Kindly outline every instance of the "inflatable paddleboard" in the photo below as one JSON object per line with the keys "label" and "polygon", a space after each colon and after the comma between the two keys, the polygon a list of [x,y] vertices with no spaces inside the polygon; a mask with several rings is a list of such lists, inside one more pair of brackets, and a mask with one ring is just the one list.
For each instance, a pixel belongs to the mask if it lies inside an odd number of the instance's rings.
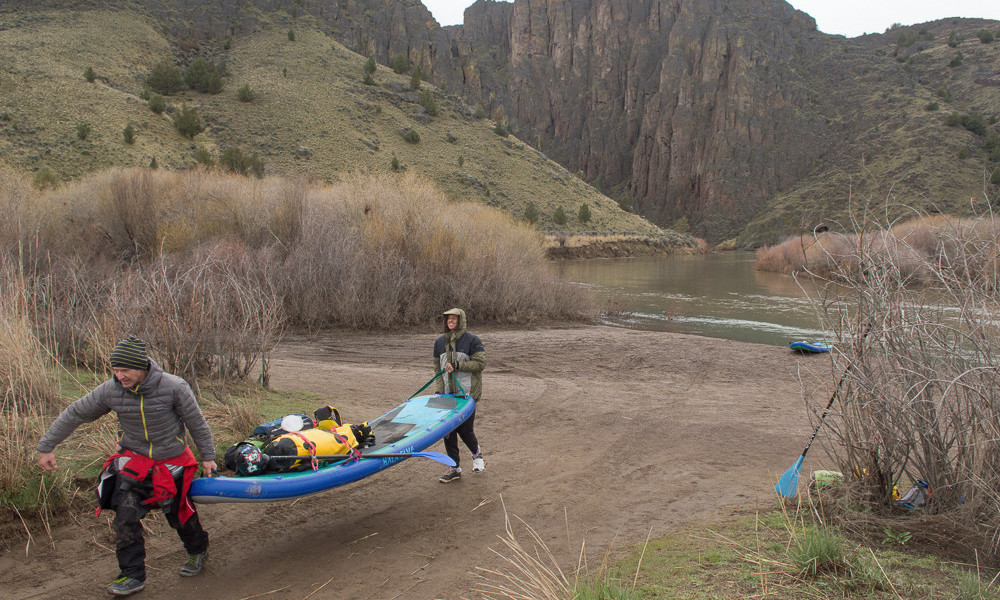
{"label": "inflatable paddleboard", "polygon": [[832,347],[829,343],[823,342],[794,341],[789,344],[791,350],[804,353],[823,353],[831,351]]}
{"label": "inflatable paddleboard", "polygon": [[[363,479],[402,461],[406,457],[384,457],[321,464],[320,469],[242,477],[221,476],[196,478],[192,483],[189,494],[192,500],[199,503],[262,502],[290,499],[316,493]],[[426,449],[454,430],[472,414],[475,404],[471,397],[435,394],[412,398],[369,423],[375,436],[376,444],[361,450],[365,456],[416,452]]]}

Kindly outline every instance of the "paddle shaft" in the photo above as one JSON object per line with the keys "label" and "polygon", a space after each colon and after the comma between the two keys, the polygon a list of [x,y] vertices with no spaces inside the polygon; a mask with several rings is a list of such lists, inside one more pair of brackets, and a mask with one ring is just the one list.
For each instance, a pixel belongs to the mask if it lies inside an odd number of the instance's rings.
{"label": "paddle shaft", "polygon": [[[431,457],[426,453],[396,453],[374,454],[363,454],[357,457],[359,459],[389,458],[403,458],[416,456]],[[319,460],[345,459],[350,459],[353,457],[349,454],[335,454],[333,455],[317,455],[314,457],[310,455],[282,456],[273,456],[270,458],[289,458],[308,459],[315,458]]]}
{"label": "paddle shaft", "polygon": [[[839,380],[835,389],[819,420],[819,422],[813,432],[801,455],[802,459],[805,457],[817,435],[823,423],[823,421],[834,403],[847,377],[855,363],[851,360],[848,364],[844,372]],[[862,337],[862,343],[864,342],[873,324],[874,318],[869,320]]]}
{"label": "paddle shaft", "polygon": [[401,458],[417,457],[428,458],[449,466],[455,466],[453,459],[444,454],[436,452],[414,452],[410,453],[362,454],[353,458],[351,454],[314,455],[297,455],[269,456],[270,460],[281,459],[286,459],[292,461],[308,461],[314,458],[318,460],[330,460],[345,461],[354,459]]}

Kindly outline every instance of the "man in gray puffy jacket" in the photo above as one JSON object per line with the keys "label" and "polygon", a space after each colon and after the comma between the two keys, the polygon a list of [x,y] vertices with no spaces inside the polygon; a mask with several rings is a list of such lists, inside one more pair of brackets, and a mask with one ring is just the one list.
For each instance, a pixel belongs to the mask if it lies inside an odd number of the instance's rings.
{"label": "man in gray puffy jacket", "polygon": [[115,376],[63,410],[38,442],[38,463],[44,470],[54,470],[57,466],[53,450],[79,426],[114,411],[118,417],[120,451],[107,460],[99,488],[100,508],[115,509],[116,552],[121,573],[106,589],[111,595],[124,596],[143,590],[145,581],[145,550],[141,520],[152,508],[161,507],[169,525],[177,531],[188,554],[188,559],[179,572],[183,577],[201,573],[207,555],[208,535],[201,526],[196,509],[186,494],[199,465],[185,440],[185,431],[189,432],[201,456],[201,466],[207,474],[216,471],[214,440],[209,427],[188,384],[180,377],[167,373],[148,356],[147,345],[139,337],[132,336],[116,344],[109,359]]}

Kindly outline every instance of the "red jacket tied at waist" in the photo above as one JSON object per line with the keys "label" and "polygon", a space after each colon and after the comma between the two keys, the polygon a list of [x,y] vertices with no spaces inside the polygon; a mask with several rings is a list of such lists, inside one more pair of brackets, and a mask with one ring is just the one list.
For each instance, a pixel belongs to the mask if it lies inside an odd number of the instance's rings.
{"label": "red jacket tied at waist", "polygon": [[[153,491],[151,497],[143,501],[147,504],[159,503],[176,496],[179,503],[178,516],[181,523],[185,523],[196,510],[187,496],[199,464],[188,446],[180,455],[167,459],[158,461],[126,449],[109,457],[103,467],[107,470],[116,458],[127,458],[128,460],[118,472],[120,476],[131,478],[138,482],[144,481],[152,472]],[[171,465],[184,467],[182,491],[178,494],[173,476],[167,465]],[[96,512],[100,514],[100,506]]]}

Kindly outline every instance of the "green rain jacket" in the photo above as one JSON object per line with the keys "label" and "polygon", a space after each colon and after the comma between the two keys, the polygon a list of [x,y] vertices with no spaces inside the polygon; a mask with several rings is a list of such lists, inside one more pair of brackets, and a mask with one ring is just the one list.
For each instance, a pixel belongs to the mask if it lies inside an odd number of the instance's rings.
{"label": "green rain jacket", "polygon": [[[448,378],[445,373],[437,379],[437,393],[461,393],[452,378],[457,379],[458,383],[477,403],[480,399],[482,388],[482,373],[486,365],[486,357],[483,345],[478,336],[467,331],[467,321],[465,312],[461,309],[455,308],[442,313],[445,317],[445,333],[437,338],[434,345],[433,357],[434,373],[438,372],[448,363],[452,363],[457,369]],[[447,317],[451,314],[459,315],[459,325],[455,331],[447,331]]]}

